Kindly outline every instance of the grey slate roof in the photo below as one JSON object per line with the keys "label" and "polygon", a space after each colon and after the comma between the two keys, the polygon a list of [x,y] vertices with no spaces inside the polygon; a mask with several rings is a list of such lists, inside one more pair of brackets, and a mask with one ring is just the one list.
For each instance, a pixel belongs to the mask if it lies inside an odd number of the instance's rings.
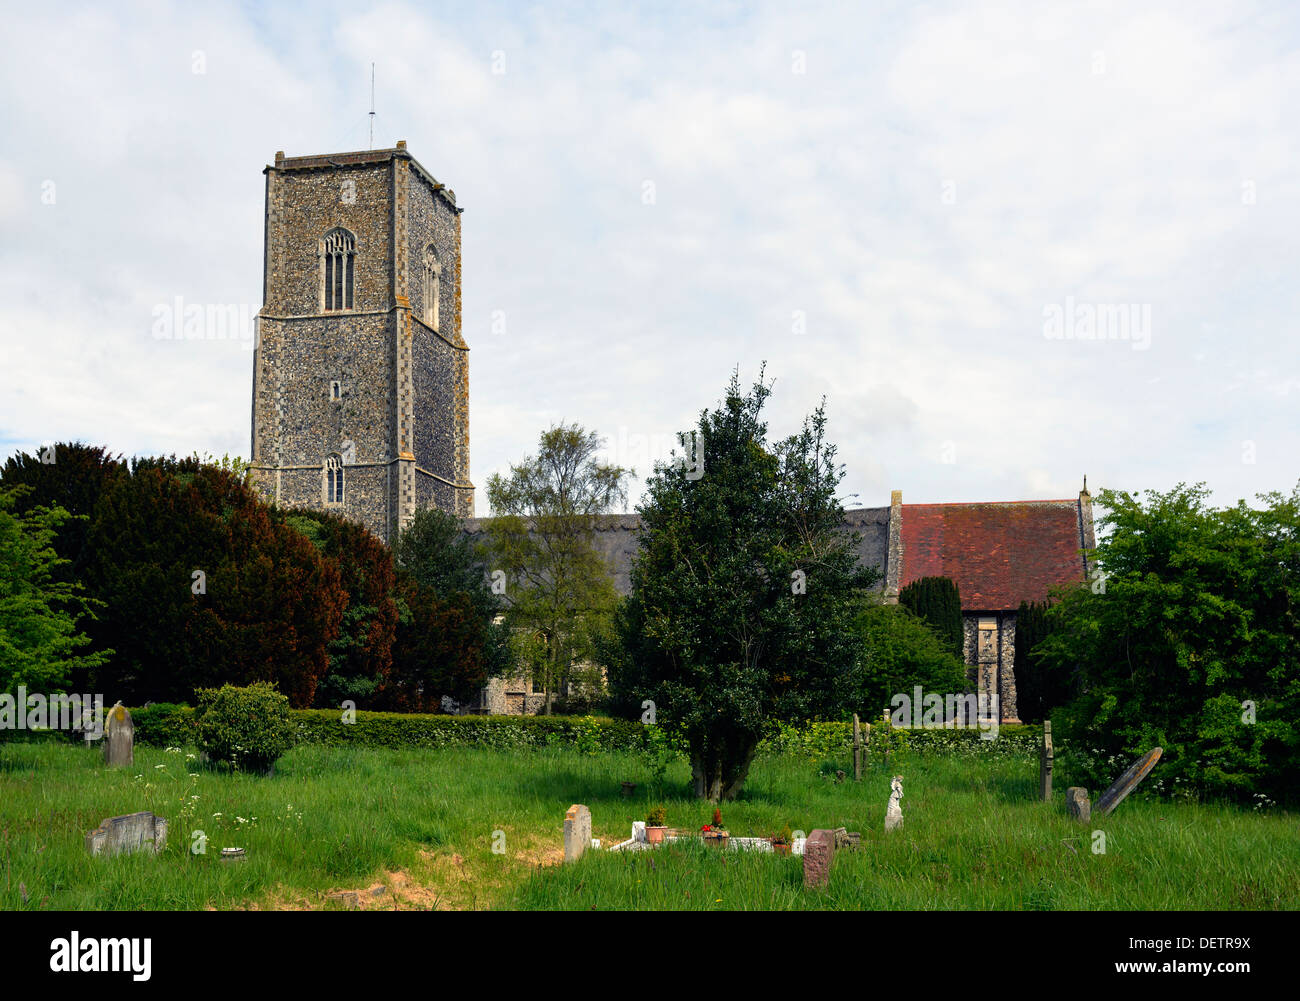
{"label": "grey slate roof", "polygon": [[[640,523],[640,515],[632,514],[605,515],[599,520],[594,542],[609,567],[619,594],[624,596],[630,592],[630,572],[632,560],[637,550],[637,533]],[[878,570],[883,581],[886,564],[890,508],[886,507],[856,509],[845,512],[845,527],[859,533],[861,537],[857,550],[861,562]],[[479,542],[490,519],[474,518],[462,520],[463,530]]]}

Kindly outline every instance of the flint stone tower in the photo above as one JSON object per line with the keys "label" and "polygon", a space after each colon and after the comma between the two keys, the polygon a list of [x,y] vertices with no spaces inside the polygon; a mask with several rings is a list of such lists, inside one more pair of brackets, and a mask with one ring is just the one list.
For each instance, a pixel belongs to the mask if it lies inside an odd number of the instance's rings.
{"label": "flint stone tower", "polygon": [[403,140],[394,149],[287,158],[280,152],[266,169],[264,292],[254,359],[251,449],[254,483],[275,504],[332,510],[361,523],[390,545],[418,507],[436,507],[465,518],[474,516],[474,488],[469,479],[468,408],[468,350],[461,331],[461,222],[454,192],[437,182],[407,151]]}

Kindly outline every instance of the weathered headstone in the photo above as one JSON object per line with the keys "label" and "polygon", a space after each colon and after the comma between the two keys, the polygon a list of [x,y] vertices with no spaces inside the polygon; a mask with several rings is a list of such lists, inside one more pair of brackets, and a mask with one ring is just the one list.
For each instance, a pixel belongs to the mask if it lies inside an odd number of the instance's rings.
{"label": "weathered headstone", "polygon": [[576,861],[591,844],[591,819],[589,807],[579,804],[574,804],[567,810],[564,822],[564,858],[566,862]]}
{"label": "weathered headstone", "polygon": [[1052,797],[1053,746],[1052,741],[1050,720],[1044,720],[1043,725],[1043,741],[1040,756],[1040,794],[1043,802],[1050,802]]}
{"label": "weathered headstone", "polygon": [[891,783],[891,793],[887,808],[887,812],[885,820],[885,831],[891,831],[903,825],[903,817],[901,809],[901,799],[903,795],[902,782],[902,776],[893,776]]}
{"label": "weathered headstone", "polygon": [[1156,747],[1150,752],[1137,760],[1105,791],[1096,804],[1095,810],[1096,816],[1105,816],[1112,812],[1118,805],[1150,772],[1162,754],[1162,748]]}
{"label": "weathered headstone", "polygon": [[133,765],[133,723],[129,711],[118,701],[109,712],[105,730],[103,748],[104,760],[108,766]]}
{"label": "weathered headstone", "polygon": [[854,777],[855,781],[861,781],[862,750],[861,729],[858,714],[853,714],[853,761]]}
{"label": "weathered headstone", "polygon": [[834,831],[819,829],[811,832],[806,841],[803,854],[803,878],[805,887],[819,887],[827,885],[835,847]]}
{"label": "weathered headstone", "polygon": [[165,848],[168,828],[167,820],[147,811],[109,818],[105,818],[95,830],[88,832],[85,838],[86,848],[91,855],[104,855],[113,856],[147,850],[157,854]]}
{"label": "weathered headstone", "polygon": [[1066,798],[1067,810],[1070,817],[1081,822],[1087,822],[1090,818],[1091,809],[1088,789],[1081,787],[1069,787],[1066,792]]}

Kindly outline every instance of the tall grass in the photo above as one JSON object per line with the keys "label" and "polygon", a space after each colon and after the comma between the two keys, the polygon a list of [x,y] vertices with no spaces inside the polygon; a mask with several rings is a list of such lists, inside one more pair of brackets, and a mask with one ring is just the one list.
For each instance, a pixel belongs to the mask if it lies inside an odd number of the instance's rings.
{"label": "tall grass", "polygon": [[[563,813],[572,802],[591,807],[594,834],[607,845],[628,838],[632,822],[662,801],[674,827],[697,828],[711,819],[712,807],[689,797],[686,767],[675,763],[661,795],[649,790],[649,767],[638,756],[559,749],[507,752],[468,748],[412,751],[301,746],[284,757],[269,778],[203,769],[184,752],[137,746],[133,769],[107,769],[96,750],[56,743],[0,744],[0,909],[183,909],[327,905],[326,891],[388,883],[384,906],[564,908],[808,909],[987,908],[1295,908],[1300,905],[1300,842],[1295,815],[1129,798],[1112,816],[1083,827],[1068,820],[1061,805],[1036,803],[1037,765],[1024,755],[990,753],[920,757],[873,767],[861,783],[836,782],[805,757],[759,759],[741,801],[722,805],[724,822],[736,837],[840,826],[863,832],[859,851],[838,853],[827,890],[803,890],[800,859],[710,850],[689,843],[641,853],[590,852],[573,865],[560,865]],[[106,816],[150,809],[170,820],[169,844],[162,856],[89,857],[83,837]],[[883,820],[891,772],[904,774],[904,829],[884,835]],[[221,847],[245,847],[248,862],[222,863]],[[1106,854],[1092,852],[1092,830],[1106,832]],[[207,834],[206,855],[190,852],[197,830]],[[622,779],[641,783],[632,799],[620,795]]]}

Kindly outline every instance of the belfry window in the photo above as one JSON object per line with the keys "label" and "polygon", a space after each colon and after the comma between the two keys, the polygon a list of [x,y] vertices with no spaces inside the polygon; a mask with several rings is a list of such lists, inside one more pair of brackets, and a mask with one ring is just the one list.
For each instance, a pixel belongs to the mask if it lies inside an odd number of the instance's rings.
{"label": "belfry window", "polygon": [[440,267],[434,247],[430,246],[425,250],[424,263],[424,287],[423,285],[425,323],[436,331],[439,325],[439,301]]}
{"label": "belfry window", "polygon": [[322,298],[324,311],[349,310],[353,308],[354,293],[355,237],[347,229],[337,228],[328,232],[321,242],[322,270]]}
{"label": "belfry window", "polygon": [[336,453],[330,455],[326,461],[326,484],[326,504],[342,504],[344,497],[344,470],[340,455]]}

